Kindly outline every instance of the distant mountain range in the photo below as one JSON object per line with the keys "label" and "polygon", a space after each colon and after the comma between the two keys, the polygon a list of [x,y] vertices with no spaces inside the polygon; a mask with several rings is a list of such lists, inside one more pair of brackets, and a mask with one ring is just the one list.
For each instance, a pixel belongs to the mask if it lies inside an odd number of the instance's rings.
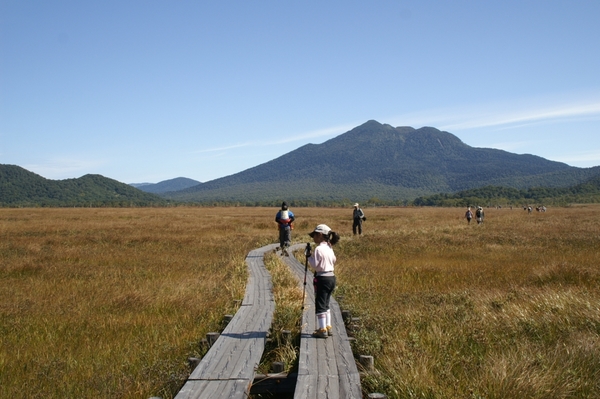
{"label": "distant mountain range", "polygon": [[321,144],[308,144],[273,160],[230,176],[217,179],[175,192],[161,193],[163,197],[179,201],[204,202],[238,202],[246,204],[292,200],[298,203],[316,204],[320,203],[365,201],[374,198],[387,201],[408,200],[437,193],[449,193],[492,185],[518,189],[537,187],[567,187],[584,182],[600,173],[600,167],[578,168],[532,155],[519,155],[496,149],[470,147],[452,134],[430,127],[415,129],[411,127],[395,127],[372,120]]}
{"label": "distant mountain range", "polygon": [[[285,200],[298,206],[311,205],[345,204],[355,202],[407,203],[416,199],[422,204],[443,200],[447,203],[458,203],[473,192],[482,193],[488,198],[494,191],[509,190],[513,198],[527,196],[534,188],[563,189],[577,186],[576,190],[588,190],[587,198],[596,198],[595,190],[600,174],[600,166],[589,168],[579,168],[527,154],[519,155],[500,150],[470,147],[450,133],[433,128],[394,127],[374,121],[368,122],[321,144],[308,144],[270,161],[235,174],[203,183],[182,177],[153,184],[145,183],[129,185],[97,175],[87,175],[80,178],[57,181],[48,180],[15,165],[0,165],[0,206],[64,206],[94,204],[98,206],[136,206],[164,204],[171,202],[189,202],[207,204],[272,205]],[[547,193],[563,195],[565,191],[551,191]]]}
{"label": "distant mountain range", "polygon": [[155,184],[151,183],[133,183],[129,185],[137,188],[142,191],[156,194],[183,190],[197,185],[202,183],[192,179],[182,177],[172,179],[163,181]]}

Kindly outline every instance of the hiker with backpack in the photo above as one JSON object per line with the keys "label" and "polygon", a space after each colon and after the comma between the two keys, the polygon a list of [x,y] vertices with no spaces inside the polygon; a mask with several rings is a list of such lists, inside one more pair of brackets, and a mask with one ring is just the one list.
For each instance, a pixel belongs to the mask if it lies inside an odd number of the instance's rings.
{"label": "hiker with backpack", "polygon": [[336,257],[332,248],[339,240],[340,236],[324,224],[319,224],[309,235],[316,245],[313,254],[308,246],[307,250],[307,260],[314,272],[315,300],[315,309],[317,328],[312,335],[317,338],[326,338],[332,335],[332,327],[330,305],[330,299],[336,285],[336,278],[334,274],[334,266],[336,261]]}
{"label": "hiker with backpack", "polygon": [[358,203],[354,203],[353,218],[353,234],[356,235],[357,233],[362,236],[362,222],[366,220],[365,214],[364,213],[361,208],[360,208]]}
{"label": "hiker with backpack", "polygon": [[472,212],[470,207],[468,207],[466,212],[465,215],[466,220],[467,218],[468,224],[470,224],[471,220],[473,217],[473,212]]}
{"label": "hiker with backpack", "polygon": [[291,242],[291,231],[293,227],[293,223],[295,219],[293,212],[289,210],[287,203],[284,201],[281,206],[281,208],[276,215],[275,220],[278,224],[279,236],[280,247],[283,253],[288,251],[284,249],[290,246]]}
{"label": "hiker with backpack", "polygon": [[482,207],[480,206],[478,206],[476,212],[475,217],[476,215],[477,224],[482,224],[484,219],[484,212]]}

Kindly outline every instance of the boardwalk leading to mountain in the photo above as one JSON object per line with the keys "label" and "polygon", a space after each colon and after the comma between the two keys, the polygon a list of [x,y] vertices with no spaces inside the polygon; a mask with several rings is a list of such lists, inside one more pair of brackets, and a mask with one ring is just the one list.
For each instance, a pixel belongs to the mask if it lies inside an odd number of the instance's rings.
{"label": "boardwalk leading to mountain", "polygon": [[255,374],[255,370],[259,363],[264,350],[267,334],[271,325],[275,305],[273,297],[271,278],[263,263],[264,254],[274,249],[277,245],[273,244],[251,251],[245,259],[249,269],[249,276],[246,288],[245,296],[239,309],[216,341],[191,374],[184,386],[177,395],[175,399],[196,399],[219,398],[225,399],[248,398]]}
{"label": "boardwalk leading to mountain", "polygon": [[[209,398],[232,399],[248,398],[254,380],[256,368],[260,362],[264,350],[267,334],[271,324],[275,307],[273,296],[271,277],[264,265],[264,254],[275,249],[276,243],[251,251],[245,260],[249,268],[249,276],[244,299],[239,309],[216,341],[193,371],[175,399],[205,399]],[[311,274],[307,280],[305,304],[302,320],[298,370],[297,375],[287,377],[296,380],[294,399],[314,399],[318,398],[339,399],[362,398],[359,373],[351,349],[338,303],[332,298],[331,305],[333,330],[334,335],[326,339],[313,338],[311,334],[315,330],[314,293]],[[302,289],[304,277],[304,266],[292,256],[285,256],[281,258],[298,277]],[[289,251],[304,248],[304,245],[295,245]]]}

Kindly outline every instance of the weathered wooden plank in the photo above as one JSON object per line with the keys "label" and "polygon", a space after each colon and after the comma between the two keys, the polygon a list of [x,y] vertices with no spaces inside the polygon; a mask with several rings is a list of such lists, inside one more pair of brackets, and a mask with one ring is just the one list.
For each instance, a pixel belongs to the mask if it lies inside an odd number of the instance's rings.
{"label": "weathered wooden plank", "polygon": [[339,398],[362,398],[362,392],[360,378],[360,373],[349,373],[347,374],[339,374]]}
{"label": "weathered wooden plank", "polygon": [[260,361],[264,350],[267,333],[271,325],[275,305],[272,292],[272,284],[270,276],[264,265],[263,259],[264,253],[274,250],[275,244],[251,251],[245,260],[249,270],[245,295],[241,306],[219,337],[191,374],[184,386],[177,395],[175,399],[238,398],[247,398],[253,381],[256,367]]}
{"label": "weathered wooden plank", "polygon": [[294,399],[315,399],[325,397],[319,394],[317,382],[317,376],[313,374],[305,374],[303,375],[298,375],[296,387],[294,394]]}
{"label": "weathered wooden plank", "polygon": [[[242,302],[242,305],[253,305],[258,303],[256,302],[266,299],[260,294],[262,294],[271,289],[272,287],[270,276],[263,263],[264,253],[268,252],[264,247],[259,249],[251,251],[246,258],[246,262],[250,272],[246,288],[245,296]],[[272,246],[266,246],[269,248]]]}
{"label": "weathered wooden plank", "polygon": [[319,352],[317,356],[317,362],[318,366],[317,371],[319,375],[333,376],[337,376],[338,374],[337,357],[334,348],[334,343],[337,339],[331,338],[325,340],[321,339],[318,340],[323,341],[317,343],[317,351]]}
{"label": "weathered wooden plank", "polygon": [[251,367],[245,362],[260,359],[268,330],[271,324],[275,304],[272,300],[269,306],[242,306],[231,321],[221,334],[219,338],[211,348],[190,376],[190,379],[206,379],[239,378],[243,376],[244,368],[240,369],[239,363]]}
{"label": "weathered wooden plank", "polygon": [[296,388],[294,395],[294,399],[317,399],[326,398],[331,399],[358,398],[362,398],[362,396],[343,396],[342,391],[343,393],[341,382],[345,382],[336,375],[321,375],[311,374],[309,375],[298,376]]}
{"label": "weathered wooden plank", "polygon": [[254,304],[255,298],[258,293],[256,287],[256,282],[257,278],[255,276],[251,275],[248,279],[246,288],[245,295],[242,301],[242,306],[245,306]]}
{"label": "weathered wooden plank", "polygon": [[340,374],[358,372],[353,354],[351,350],[350,341],[345,328],[339,305],[337,301],[332,300],[331,304],[332,322],[334,326],[338,326],[332,333],[338,338],[333,342],[336,346],[336,351],[338,370]]}
{"label": "weathered wooden plank", "polygon": [[187,381],[176,397],[179,399],[202,399],[206,398],[217,399],[242,398],[247,398],[250,390],[251,381],[245,379],[243,380],[231,380],[209,381],[204,380],[196,381]]}
{"label": "weathered wooden plank", "polygon": [[[253,323],[249,323],[244,333],[227,333],[220,335],[226,340],[230,341],[230,352],[228,356],[223,356],[206,378],[238,378],[247,375],[248,369],[253,369],[258,365],[264,349],[267,332],[272,318],[272,310],[259,313],[255,313],[253,317]],[[267,326],[264,326],[265,322],[269,322]],[[238,355],[242,352],[243,356]]]}

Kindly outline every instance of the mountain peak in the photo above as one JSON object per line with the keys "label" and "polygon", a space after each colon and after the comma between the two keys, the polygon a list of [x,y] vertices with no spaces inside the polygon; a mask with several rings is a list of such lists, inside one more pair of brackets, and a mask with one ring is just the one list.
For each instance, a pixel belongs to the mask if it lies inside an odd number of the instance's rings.
{"label": "mountain peak", "polygon": [[416,129],[408,126],[394,127],[372,119],[345,133],[319,144],[308,144],[275,159],[233,175],[207,182],[176,193],[169,193],[170,198],[194,201],[220,200],[253,201],[287,198],[310,201],[315,199],[356,201],[368,199],[374,196],[384,199],[410,199],[435,193],[452,192],[494,184],[517,188],[527,188],[533,186],[567,186],[581,182],[592,173],[560,163],[529,155],[519,155],[500,150],[470,147],[453,134],[427,126]]}

